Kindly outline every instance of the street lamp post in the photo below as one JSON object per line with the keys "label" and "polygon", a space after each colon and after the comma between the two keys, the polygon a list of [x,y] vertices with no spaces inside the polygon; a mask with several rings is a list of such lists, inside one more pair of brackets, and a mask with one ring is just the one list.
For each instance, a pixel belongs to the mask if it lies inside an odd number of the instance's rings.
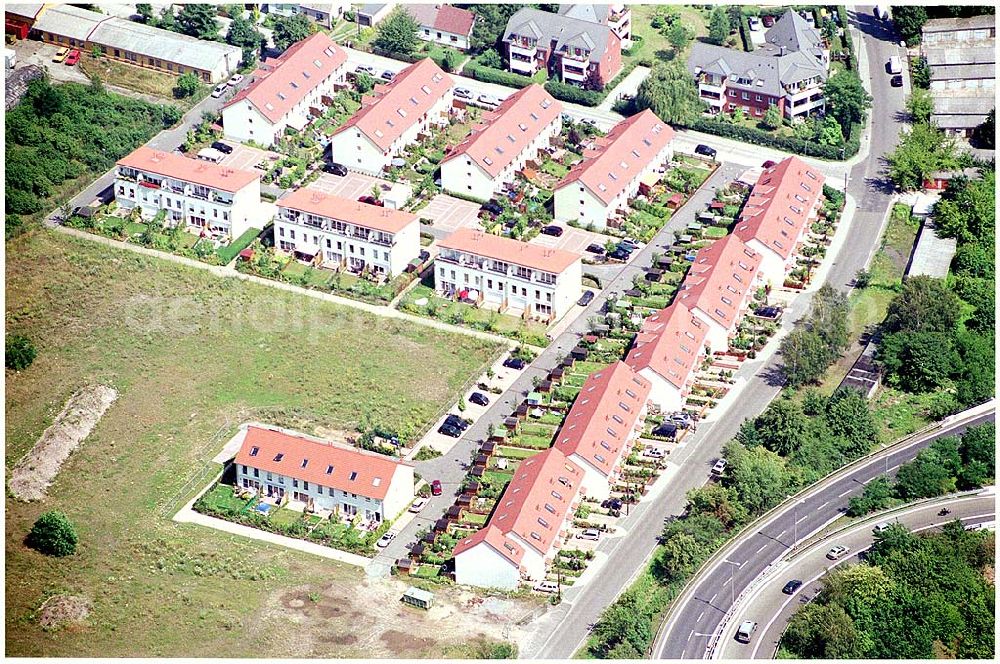
{"label": "street lamp post", "polygon": [[735,606],[735,591],[734,572],[734,568],[741,568],[743,563],[736,563],[724,558],[724,562],[730,566],[731,578],[730,577],[731,597],[731,608]]}

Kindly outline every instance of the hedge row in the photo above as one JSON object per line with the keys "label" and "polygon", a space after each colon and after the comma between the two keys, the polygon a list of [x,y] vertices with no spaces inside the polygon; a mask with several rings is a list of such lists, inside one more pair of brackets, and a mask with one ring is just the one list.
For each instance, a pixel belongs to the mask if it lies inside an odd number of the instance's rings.
{"label": "hedge row", "polygon": [[740,14],[740,34],[745,52],[750,52],[754,51],[754,45],[751,36],[751,32],[749,28],[748,17],[745,12],[741,11]]}
{"label": "hedge row", "polygon": [[786,151],[801,155],[836,161],[854,156],[860,148],[860,124],[852,127],[851,136],[842,147],[821,145],[814,141],[791,137],[778,136],[766,131],[751,127],[747,127],[709,118],[699,118],[689,128],[702,132]]}
{"label": "hedge row", "polygon": [[508,86],[518,88],[527,87],[533,83],[531,78],[515,73],[484,66],[473,61],[469,61],[462,69],[462,73],[480,81]]}
{"label": "hedge row", "polygon": [[847,65],[850,70],[857,71],[857,58],[848,24],[846,7],[842,5],[837,7],[837,9],[843,29],[842,43],[843,49],[847,51],[848,55]]}

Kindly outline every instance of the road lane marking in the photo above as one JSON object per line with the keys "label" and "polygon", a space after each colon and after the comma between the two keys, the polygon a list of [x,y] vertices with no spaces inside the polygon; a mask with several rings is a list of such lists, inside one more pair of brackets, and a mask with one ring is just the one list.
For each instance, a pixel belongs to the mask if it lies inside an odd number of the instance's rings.
{"label": "road lane marking", "polygon": [[785,535],[787,531],[787,528],[786,530],[782,530],[777,536],[776,539],[779,539]]}
{"label": "road lane marking", "polygon": [[794,522],[797,524],[806,519],[809,515],[808,514],[801,517]]}
{"label": "road lane marking", "polygon": [[755,553],[755,554],[759,554],[762,551],[767,547],[767,544],[763,544]]}
{"label": "road lane marking", "polygon": [[829,503],[829,501],[828,501],[824,503],[818,508],[821,510],[826,507]]}
{"label": "road lane marking", "polygon": [[852,492],[853,488],[852,488],[838,495],[838,498],[841,498]]}
{"label": "road lane marking", "polygon": [[699,615],[696,621],[696,622],[700,622],[705,613],[703,610]]}
{"label": "road lane marking", "polygon": [[889,468],[888,471],[891,472],[897,469],[901,465],[897,464]]}
{"label": "road lane marking", "polygon": [[709,602],[710,603],[714,602],[718,594],[719,593],[715,593],[710,599]]}

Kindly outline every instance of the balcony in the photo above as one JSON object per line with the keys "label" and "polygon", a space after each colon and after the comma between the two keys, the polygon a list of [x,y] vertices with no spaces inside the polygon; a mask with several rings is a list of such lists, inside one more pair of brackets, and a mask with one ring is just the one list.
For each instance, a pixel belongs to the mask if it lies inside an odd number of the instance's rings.
{"label": "balcony", "polygon": [[393,243],[391,238],[387,238],[382,236],[372,235],[369,241],[374,244],[387,247],[391,247]]}

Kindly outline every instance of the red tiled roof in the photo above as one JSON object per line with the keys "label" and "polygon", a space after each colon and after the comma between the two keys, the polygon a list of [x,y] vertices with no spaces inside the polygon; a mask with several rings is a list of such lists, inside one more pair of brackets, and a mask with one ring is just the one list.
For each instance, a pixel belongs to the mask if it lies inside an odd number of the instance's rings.
{"label": "red tiled roof", "polygon": [[599,470],[605,477],[609,476],[625,450],[630,439],[629,433],[636,424],[650,392],[651,384],[648,380],[638,375],[625,362],[619,361],[611,366],[591,374],[586,379],[561,428],[554,446],[568,457],[576,454]]}
{"label": "red tiled roof", "polygon": [[745,242],[755,239],[787,260],[795,247],[797,239],[808,222],[811,209],[821,194],[825,178],[820,172],[793,155],[773,167],[762,172],[741,213],[733,234]]}
{"label": "red tiled roof", "polygon": [[532,84],[507,98],[495,111],[484,114],[481,121],[472,128],[470,135],[451,152],[444,161],[467,155],[491,177],[495,177],[519,155],[524,148],[536,138],[542,130],[561,114],[563,106],[538,84]]}
{"label": "red tiled roof", "polygon": [[467,10],[454,7],[450,5],[440,5],[438,9],[434,24],[434,28],[443,32],[468,36],[471,35],[475,19],[475,14]]}
{"label": "red tiled roof", "polygon": [[625,361],[636,372],[648,368],[678,388],[683,388],[692,372],[697,369],[695,363],[705,342],[708,330],[706,324],[694,315],[679,301],[675,301],[672,305],[646,318]]}
{"label": "red tiled roof", "polygon": [[324,32],[319,32],[291,46],[277,58],[267,60],[250,75],[253,81],[230,100],[226,107],[246,100],[273,123],[277,123],[290,110],[347,60],[346,52],[339,47]]}
{"label": "red tiled roof", "polygon": [[454,80],[429,58],[424,58],[399,72],[391,83],[384,85],[376,85],[373,94],[362,98],[362,106],[334,135],[355,127],[381,149],[385,150],[411,126],[417,123],[420,119],[454,84]]}
{"label": "red tiled roof", "polygon": [[236,458],[235,463],[341,490],[379,500],[384,499],[398,467],[404,465],[385,456],[365,451],[336,446],[330,443],[321,442],[299,435],[294,435],[250,425]]}
{"label": "red tiled roof", "polygon": [[305,187],[296,190],[278,201],[276,206],[290,208],[354,224],[376,230],[392,233],[397,233],[410,224],[418,221],[417,215],[406,212],[360,202],[321,192],[312,188]]}
{"label": "red tiled roof", "polygon": [[177,179],[223,191],[234,193],[255,181],[259,181],[261,174],[253,171],[233,169],[203,160],[190,158],[176,153],[155,150],[146,146],[142,146],[116,162],[120,166],[131,167],[140,171]]}
{"label": "red tiled roof", "polygon": [[637,175],[649,167],[651,160],[674,138],[674,131],[650,110],[647,109],[619,123],[604,137],[598,139],[596,149],[584,151],[584,156],[556,186],[556,191],[578,180],[605,204],[609,203],[624,190],[627,184]]}
{"label": "red tiled roof", "polygon": [[731,234],[699,250],[676,299],[690,310],[698,309],[725,328],[732,330],[742,303],[749,294],[748,290],[755,279],[761,259],[760,254],[747,247],[739,238]]}
{"label": "red tiled roof", "polygon": [[459,541],[453,551],[453,555],[457,555],[472,548],[484,541],[519,568],[524,555],[524,548],[519,544],[506,537],[504,532],[494,525],[489,524],[473,534]]}
{"label": "red tiled roof", "polygon": [[579,254],[563,250],[545,247],[489,234],[470,228],[461,228],[437,244],[440,249],[449,249],[471,253],[482,257],[495,259],[530,268],[558,274],[582,258]]}

